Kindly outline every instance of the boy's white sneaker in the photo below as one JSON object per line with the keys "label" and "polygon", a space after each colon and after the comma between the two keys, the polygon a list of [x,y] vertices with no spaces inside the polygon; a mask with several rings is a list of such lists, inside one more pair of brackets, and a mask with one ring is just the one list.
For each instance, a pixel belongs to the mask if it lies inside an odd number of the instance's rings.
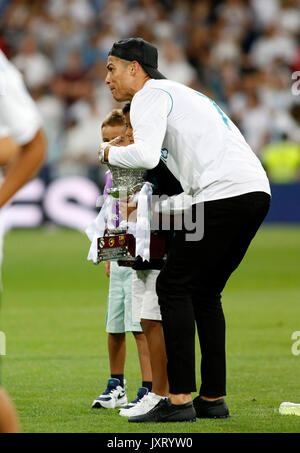
{"label": "boy's white sneaker", "polygon": [[93,401],[92,407],[97,409],[102,407],[105,408],[115,408],[119,407],[126,406],[128,402],[125,389],[125,380],[124,383],[124,387],[121,386],[119,379],[114,378],[110,378],[108,381],[106,390]]}
{"label": "boy's white sneaker", "polygon": [[132,407],[127,409],[123,408],[119,411],[119,415],[126,417],[141,415],[145,414],[155,407],[161,400],[166,398],[168,397],[163,397],[155,394],[151,392],[150,392],[144,396],[136,405]]}

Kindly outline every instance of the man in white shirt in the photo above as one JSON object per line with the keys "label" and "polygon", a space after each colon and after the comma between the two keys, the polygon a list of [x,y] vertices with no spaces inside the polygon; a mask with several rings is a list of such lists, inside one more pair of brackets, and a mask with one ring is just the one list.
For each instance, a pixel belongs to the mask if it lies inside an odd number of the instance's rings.
{"label": "man in white shirt", "polygon": [[[38,111],[26,89],[20,74],[16,69],[6,58],[0,50],[0,174],[0,210],[9,200],[38,170],[44,160],[46,153],[46,143]],[[4,389],[0,385],[0,433],[8,433],[19,432],[19,425],[17,416],[13,405]],[[2,259],[3,232],[0,224],[0,272]],[[2,176],[1,167],[7,167],[7,171]],[[0,222],[1,224],[1,210],[0,212]]]}
{"label": "man in white shirt", "polygon": [[[170,398],[161,402],[146,415],[128,418],[130,422],[195,421],[195,417],[204,418],[224,418],[230,415],[224,399],[226,391],[225,323],[221,302],[221,293],[231,273],[237,268],[255,234],[268,212],[270,200],[270,187],[265,171],[238,129],[213,100],[181,84],[166,79],[157,69],[157,49],[149,43],[138,37],[115,42],[108,56],[106,81],[116,101],[131,101],[130,117],[134,135],[134,144],[124,147],[101,144],[99,157],[101,161],[125,168],[154,168],[161,159],[180,182],[184,192],[172,198],[171,214],[182,212],[184,219],[192,215],[196,228],[193,234],[188,234],[191,226],[186,224],[182,230],[175,232],[166,263],[157,280],[157,290],[162,316],[168,362],[168,376],[170,388]],[[192,403],[191,392],[196,391],[194,346],[195,320],[197,325],[202,357],[201,366],[202,385],[198,396]],[[163,212],[171,207],[169,202],[161,202],[154,206],[155,212]],[[203,226],[204,236],[200,234]]]}

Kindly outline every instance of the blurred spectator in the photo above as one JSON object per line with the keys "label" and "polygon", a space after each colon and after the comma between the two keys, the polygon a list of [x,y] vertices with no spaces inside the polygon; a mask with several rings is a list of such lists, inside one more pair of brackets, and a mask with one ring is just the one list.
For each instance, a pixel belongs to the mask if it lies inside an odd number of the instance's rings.
{"label": "blurred spectator", "polygon": [[95,177],[98,171],[99,170],[105,171],[99,167],[97,157],[98,145],[101,139],[101,123],[100,123],[95,104],[91,101],[89,105],[87,105],[87,112],[83,119],[80,119],[80,115],[76,116],[76,112],[74,112],[67,126],[63,150],[60,156],[60,162],[58,176],[69,175],[75,176]]}
{"label": "blurred spectator", "polygon": [[196,71],[187,60],[185,55],[180,47],[176,42],[171,39],[167,39],[162,41],[162,45],[160,48],[160,64],[159,66],[160,70],[165,77],[171,80],[175,80],[188,86],[192,85],[195,80],[197,76]]}
{"label": "blurred spectator", "polygon": [[270,110],[259,102],[259,99],[256,93],[251,93],[248,97],[244,110],[241,116],[240,125],[246,140],[256,154],[260,154],[262,148],[267,142],[269,138],[269,133],[272,119]]}
{"label": "blurred spectator", "polygon": [[58,74],[53,82],[53,92],[64,100],[67,108],[75,102],[80,99],[89,97],[91,92],[91,82],[87,72],[82,66],[81,61],[81,55],[78,51],[74,51],[68,55],[68,60],[66,68],[63,72]]}
{"label": "blurred spectator", "polygon": [[59,158],[59,168],[55,176],[60,176],[67,175],[88,177],[95,180],[104,178],[106,169],[98,164],[98,147],[102,140],[101,133],[101,126],[103,118],[106,114],[102,115],[101,106],[96,102],[95,97],[92,92],[90,97],[83,100],[79,100],[70,107],[67,121],[65,138],[62,151]]}
{"label": "blurred spectator", "polygon": [[272,62],[272,64],[267,65],[261,72],[260,84],[257,89],[260,96],[260,101],[277,111],[278,110],[287,111],[294,102],[294,97],[291,90],[291,72],[288,66],[281,60],[277,59]]}
{"label": "blurred spectator", "polygon": [[38,48],[38,44],[34,36],[27,35],[22,42],[19,53],[17,55],[13,60],[13,62],[19,70],[23,73],[25,81],[29,89],[33,89],[44,86],[49,85],[54,73],[50,59],[45,56]]}
{"label": "blurred spectator", "polygon": [[300,145],[289,141],[284,140],[270,144],[262,149],[261,155],[261,159],[269,178],[271,182],[279,184],[283,183],[284,184],[299,182],[300,180]]}
{"label": "blurred spectator", "polygon": [[277,19],[280,13],[280,0],[263,0],[265,1],[257,0],[251,0],[250,2],[255,14],[256,20],[258,23],[260,28],[262,29],[266,27]]}
{"label": "blurred spectator", "polygon": [[50,57],[54,54],[55,50],[59,43],[60,35],[60,30],[57,21],[45,11],[42,9],[37,13],[33,14],[29,19],[28,24],[28,29],[30,34],[35,37],[43,51]]}
{"label": "blurred spectator", "polygon": [[299,33],[300,27],[300,13],[299,4],[298,0],[283,0],[281,3],[281,8],[280,15],[278,20],[282,30],[292,33]]}
{"label": "blurred spectator", "polygon": [[69,18],[73,21],[81,24],[87,26],[92,22],[94,12],[90,0],[52,0],[47,2],[47,11],[54,19]]}
{"label": "blurred spectator", "polygon": [[[55,165],[58,161],[62,148],[62,139],[64,132],[64,121],[65,111],[64,104],[60,98],[55,95],[47,88],[37,88],[32,91],[32,96],[35,101],[43,120],[45,134],[46,134],[48,144],[47,159],[47,166]],[[50,167],[49,172],[50,174]]]}
{"label": "blurred spectator", "polygon": [[254,43],[251,52],[253,63],[258,67],[264,67],[269,64],[270,64],[276,59],[280,59],[288,64],[292,64],[292,63],[296,56],[297,50],[297,41],[295,36],[286,32],[280,28],[280,22],[276,20],[267,27],[264,34]]}
{"label": "blurred spectator", "polygon": [[217,38],[214,46],[211,52],[211,64],[220,70],[224,62],[231,62],[237,64],[241,57],[241,49],[239,45],[239,42],[236,37],[232,36],[228,34],[225,28],[220,26],[218,30]]}
{"label": "blurred spectator", "polygon": [[253,18],[252,12],[247,3],[243,0],[225,0],[225,1],[220,3],[220,4],[217,8],[216,12],[218,20],[222,21],[224,26],[224,31],[225,37],[233,37],[239,39],[242,37]]}

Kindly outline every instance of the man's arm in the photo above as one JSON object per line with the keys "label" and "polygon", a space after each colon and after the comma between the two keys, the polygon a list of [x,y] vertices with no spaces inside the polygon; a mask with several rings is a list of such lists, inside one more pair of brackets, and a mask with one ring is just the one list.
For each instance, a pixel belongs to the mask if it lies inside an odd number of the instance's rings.
{"label": "man's arm", "polygon": [[111,146],[108,151],[108,162],[112,165],[118,166],[124,168],[141,168],[150,169],[156,167],[159,161],[161,154],[161,148],[166,133],[167,123],[167,118],[171,108],[171,103],[169,95],[160,89],[152,89],[142,90],[135,95],[131,105],[130,116],[134,137],[134,144],[126,146]]}
{"label": "man's arm", "polygon": [[[12,164],[7,173],[4,181],[0,188],[0,208],[31,178],[33,177],[40,168],[46,156],[46,140],[42,129],[39,129],[38,131],[31,141],[21,147],[21,150],[15,162]],[[0,146],[2,146],[1,139],[0,140]]]}
{"label": "man's arm", "polygon": [[161,214],[167,214],[172,215],[181,214],[185,211],[191,208],[193,201],[193,196],[188,195],[184,192],[181,193],[156,202],[153,207],[153,212]]}

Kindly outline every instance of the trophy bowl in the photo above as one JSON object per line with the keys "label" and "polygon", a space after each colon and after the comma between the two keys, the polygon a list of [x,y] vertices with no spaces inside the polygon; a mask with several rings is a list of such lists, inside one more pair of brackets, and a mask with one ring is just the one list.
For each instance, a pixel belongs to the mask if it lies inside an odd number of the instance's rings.
{"label": "trophy bowl", "polygon": [[112,176],[113,188],[107,189],[107,193],[114,198],[121,198],[126,197],[129,195],[133,195],[136,191],[140,190],[145,182],[145,177],[146,173],[144,169],[129,169],[117,167],[112,165],[107,164]]}

